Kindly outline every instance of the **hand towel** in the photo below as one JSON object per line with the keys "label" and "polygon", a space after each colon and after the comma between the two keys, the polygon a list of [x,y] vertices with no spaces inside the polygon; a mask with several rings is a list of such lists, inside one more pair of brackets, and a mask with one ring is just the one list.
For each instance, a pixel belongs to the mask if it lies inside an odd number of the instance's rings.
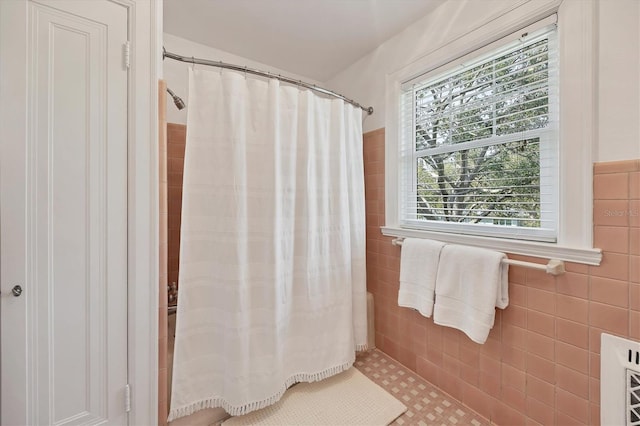
{"label": "hand towel", "polygon": [[424,317],[430,317],[433,311],[434,293],[437,269],[441,251],[445,244],[438,241],[408,238],[403,241],[401,254],[400,273],[400,281],[397,305],[417,309]]}
{"label": "hand towel", "polygon": [[491,250],[457,245],[446,245],[442,251],[438,269],[435,290],[434,323],[459,329],[469,336],[475,342],[481,344],[485,342],[494,323],[495,313],[495,307],[504,309],[508,304],[508,265],[501,262],[507,258],[505,254]]}

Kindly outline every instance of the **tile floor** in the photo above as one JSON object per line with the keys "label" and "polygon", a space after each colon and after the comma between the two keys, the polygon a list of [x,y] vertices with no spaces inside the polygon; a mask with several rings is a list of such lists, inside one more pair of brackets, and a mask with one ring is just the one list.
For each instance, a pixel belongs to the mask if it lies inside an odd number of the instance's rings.
{"label": "tile floor", "polygon": [[479,426],[492,425],[489,421],[451,397],[396,361],[378,350],[375,349],[358,354],[354,365],[366,376],[406,405],[408,410],[391,424],[396,425],[416,425],[420,426],[453,425],[461,426],[466,425]]}

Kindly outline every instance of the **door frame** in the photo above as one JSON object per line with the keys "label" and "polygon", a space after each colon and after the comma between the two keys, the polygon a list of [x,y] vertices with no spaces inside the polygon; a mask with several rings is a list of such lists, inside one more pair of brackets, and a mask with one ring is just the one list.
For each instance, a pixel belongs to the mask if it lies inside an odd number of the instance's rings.
{"label": "door frame", "polygon": [[158,106],[157,83],[162,76],[162,2],[158,0],[110,0],[128,7],[129,13],[129,29],[131,58],[129,77],[129,102],[128,233],[128,373],[131,390],[131,410],[129,418],[129,425],[158,424],[158,318],[159,300],[158,231],[159,211],[158,198],[159,184],[158,165]]}
{"label": "door frame", "polygon": [[[127,8],[131,58],[128,87],[128,305],[128,374],[131,393],[131,409],[128,422],[133,425],[158,424],[158,285],[158,248],[158,111],[157,82],[162,75],[162,2],[158,0],[109,0]],[[12,102],[0,102],[0,122],[13,120],[26,128],[26,123],[18,112],[27,110],[22,102],[27,98],[19,93],[26,90],[26,75],[10,75],[10,83],[3,74],[0,86],[5,100],[13,97]],[[5,59],[26,62],[27,47],[6,38],[0,40],[0,51]],[[13,12],[20,6],[17,1],[0,1],[0,11],[9,13],[0,13],[0,25],[5,25],[15,18]],[[27,40],[26,36],[17,38]]]}

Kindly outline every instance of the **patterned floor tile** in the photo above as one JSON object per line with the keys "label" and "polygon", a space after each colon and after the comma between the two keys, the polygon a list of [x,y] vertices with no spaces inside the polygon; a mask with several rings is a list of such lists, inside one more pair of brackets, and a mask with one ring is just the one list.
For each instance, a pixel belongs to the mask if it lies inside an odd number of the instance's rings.
{"label": "patterned floor tile", "polygon": [[406,405],[408,410],[391,424],[407,426],[412,425],[425,426],[444,425],[448,426],[452,425],[461,426],[465,425],[480,426],[490,426],[489,421],[432,385],[410,370],[378,350],[376,349],[358,354],[354,366],[369,378]]}

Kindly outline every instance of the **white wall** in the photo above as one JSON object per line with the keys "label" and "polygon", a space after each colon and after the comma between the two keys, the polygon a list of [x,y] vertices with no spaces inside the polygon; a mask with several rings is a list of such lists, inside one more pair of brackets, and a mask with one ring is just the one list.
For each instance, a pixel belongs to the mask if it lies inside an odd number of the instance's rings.
{"label": "white wall", "polygon": [[597,151],[595,155],[597,161],[607,161],[640,158],[640,2],[636,0],[599,0],[599,47],[598,82],[599,126]]}
{"label": "white wall", "polygon": [[[607,161],[640,158],[640,87],[638,81],[640,73],[640,3],[636,0],[595,0],[598,5],[595,21],[598,50],[594,55],[595,63],[583,65],[593,67],[596,77],[595,92],[597,96],[596,114],[600,118],[593,128],[598,130],[593,161]],[[509,0],[451,0],[378,47],[375,51],[361,59],[323,85],[367,105],[372,105],[376,111],[364,120],[364,132],[384,127],[386,119],[385,100],[386,76],[393,73],[439,49],[453,46],[459,38],[495,20],[519,6],[530,2]],[[558,11],[559,15],[572,6],[567,3],[589,0],[565,0]],[[548,4],[549,0],[531,0],[532,3]],[[578,19],[566,15],[564,19]],[[592,23],[576,23],[586,25]]]}
{"label": "white wall", "polygon": [[[289,77],[322,86],[320,82],[276,68],[230,53],[169,34],[164,32],[164,47],[168,51],[179,55],[226,62],[236,65],[245,66]],[[166,58],[163,63],[164,79],[171,90],[186,102],[187,108],[180,111],[174,105],[169,97],[167,104],[167,122],[186,124],[188,105],[188,68],[193,65]],[[195,65],[207,69],[215,70],[219,68]]]}

